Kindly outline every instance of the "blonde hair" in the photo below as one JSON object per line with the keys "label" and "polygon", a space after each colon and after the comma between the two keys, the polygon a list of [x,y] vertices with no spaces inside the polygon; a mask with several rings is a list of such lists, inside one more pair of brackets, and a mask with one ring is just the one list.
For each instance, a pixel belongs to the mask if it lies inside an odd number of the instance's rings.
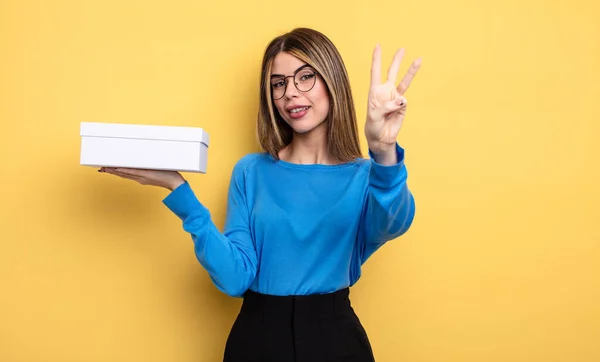
{"label": "blonde hair", "polygon": [[270,42],[265,51],[262,63],[259,112],[257,122],[257,129],[260,146],[277,160],[279,151],[291,142],[293,134],[291,127],[282,119],[275,107],[272,99],[270,78],[274,57],[281,52],[286,52],[298,58],[313,67],[319,74],[326,85],[329,94],[330,106],[326,120],[328,145],[329,153],[339,162],[347,162],[361,157],[360,145],[358,134],[355,108],[348,76],[344,63],[337,49],[327,37],[318,31],[306,28],[298,28],[277,37]]}

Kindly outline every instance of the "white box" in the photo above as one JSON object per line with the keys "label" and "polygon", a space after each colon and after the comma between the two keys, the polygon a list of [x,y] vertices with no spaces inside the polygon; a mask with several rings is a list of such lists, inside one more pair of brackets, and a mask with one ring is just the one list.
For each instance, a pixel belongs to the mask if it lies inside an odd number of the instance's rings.
{"label": "white box", "polygon": [[207,163],[207,151],[209,144],[209,136],[202,128],[192,127],[144,125],[90,122],[81,122],[80,130],[81,142],[80,164],[85,166],[102,167],[115,167],[164,170],[206,173]]}

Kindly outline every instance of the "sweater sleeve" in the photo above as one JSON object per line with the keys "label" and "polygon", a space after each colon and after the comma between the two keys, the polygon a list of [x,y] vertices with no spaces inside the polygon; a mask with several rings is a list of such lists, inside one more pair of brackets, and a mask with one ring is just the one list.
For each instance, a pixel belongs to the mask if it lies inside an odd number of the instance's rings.
{"label": "sweater sleeve", "polygon": [[404,150],[396,143],[396,150],[398,158],[398,163],[390,166],[381,165],[374,161],[372,153],[368,151],[371,158],[371,164],[369,172],[367,190],[359,228],[359,245],[361,252],[361,262],[363,263],[378,249],[388,241],[396,238],[404,234],[412,224],[415,213],[415,202],[412,194],[407,185],[407,171],[404,160]]}
{"label": "sweater sleeve", "polygon": [[253,282],[257,271],[257,253],[250,233],[248,206],[246,200],[244,170],[239,162],[234,168],[229,186],[225,225],[223,234],[219,231],[211,219],[210,211],[199,202],[187,181],[175,189],[162,201],[183,223],[183,229],[190,234],[194,245],[195,254],[198,260],[207,271],[211,279],[219,290],[233,297],[241,297]]}

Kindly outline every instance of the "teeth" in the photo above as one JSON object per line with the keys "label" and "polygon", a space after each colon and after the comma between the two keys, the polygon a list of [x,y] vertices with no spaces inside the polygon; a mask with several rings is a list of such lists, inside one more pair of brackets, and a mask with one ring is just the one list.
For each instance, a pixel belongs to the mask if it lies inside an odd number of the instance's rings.
{"label": "teeth", "polygon": [[297,113],[308,109],[310,107],[302,107],[300,108],[296,108],[291,110],[290,113]]}

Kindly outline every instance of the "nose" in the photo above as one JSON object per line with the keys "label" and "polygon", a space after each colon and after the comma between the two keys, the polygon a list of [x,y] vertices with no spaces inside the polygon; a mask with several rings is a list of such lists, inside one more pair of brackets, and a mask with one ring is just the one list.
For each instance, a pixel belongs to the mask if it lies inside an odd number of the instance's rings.
{"label": "nose", "polygon": [[296,97],[298,97],[299,92],[294,82],[294,78],[290,78],[286,86],[285,93],[285,95],[284,93],[285,98],[290,99]]}

